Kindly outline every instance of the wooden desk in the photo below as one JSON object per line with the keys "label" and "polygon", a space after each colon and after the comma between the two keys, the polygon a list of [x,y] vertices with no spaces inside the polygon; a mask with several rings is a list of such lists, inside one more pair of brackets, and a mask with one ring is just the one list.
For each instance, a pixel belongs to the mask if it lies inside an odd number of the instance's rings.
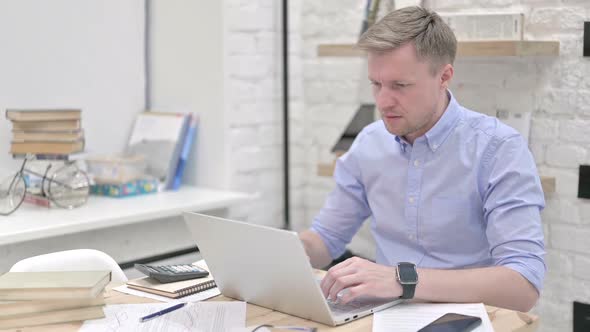
{"label": "wooden desk", "polygon": [[[276,311],[251,304],[247,304],[247,319],[246,326],[260,325],[264,324],[279,325],[310,326],[318,327],[319,331],[347,332],[358,331],[372,331],[372,324],[373,320],[372,315],[363,318],[343,325],[338,327],[333,327],[296,317]],[[494,328],[495,332],[532,332],[537,329],[539,322],[538,317],[530,314],[524,314],[505,309],[501,309],[488,306],[487,310]],[[108,289],[105,296],[107,304],[153,303],[157,301],[151,299],[133,296]],[[59,332],[76,331],[81,327],[82,323],[68,323],[9,330],[5,331],[32,332]],[[209,300],[210,301],[234,301],[221,295]]]}

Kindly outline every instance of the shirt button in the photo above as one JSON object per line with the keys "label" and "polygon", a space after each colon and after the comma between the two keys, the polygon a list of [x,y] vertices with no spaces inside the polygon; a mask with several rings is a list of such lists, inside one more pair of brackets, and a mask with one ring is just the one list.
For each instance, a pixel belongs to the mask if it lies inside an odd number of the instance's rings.
{"label": "shirt button", "polygon": [[420,161],[419,160],[415,160],[414,162],[414,166],[418,167],[420,165]]}
{"label": "shirt button", "polygon": [[433,146],[434,149],[437,149],[438,147],[437,143],[436,145],[435,143]]}
{"label": "shirt button", "polygon": [[408,203],[414,203],[414,198],[413,197],[409,197],[408,201],[410,202]]}
{"label": "shirt button", "polygon": [[408,238],[411,240],[414,240],[415,236],[414,238],[414,235],[410,234],[409,236],[408,234]]}

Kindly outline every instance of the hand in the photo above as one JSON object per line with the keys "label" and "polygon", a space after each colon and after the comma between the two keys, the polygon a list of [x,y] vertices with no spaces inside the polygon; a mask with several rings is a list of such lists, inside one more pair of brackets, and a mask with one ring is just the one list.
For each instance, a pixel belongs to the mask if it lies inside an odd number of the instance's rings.
{"label": "hand", "polygon": [[[353,257],[329,269],[321,284],[322,291],[327,298],[334,301],[345,304],[359,297],[397,298],[402,295],[402,289],[395,276],[395,267],[380,265],[358,257]],[[339,295],[342,290],[343,292]]]}

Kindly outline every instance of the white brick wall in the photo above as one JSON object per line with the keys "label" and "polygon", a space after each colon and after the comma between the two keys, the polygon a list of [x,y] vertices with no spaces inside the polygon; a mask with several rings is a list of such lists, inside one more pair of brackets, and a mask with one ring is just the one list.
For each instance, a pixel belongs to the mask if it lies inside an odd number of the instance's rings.
{"label": "white brick wall", "polygon": [[[547,206],[542,215],[546,237],[548,271],[541,300],[533,311],[541,315],[541,331],[571,331],[572,300],[590,302],[590,201],[577,199],[578,167],[579,163],[590,163],[590,64],[590,60],[582,57],[583,20],[590,20],[590,0],[424,0],[425,5],[440,11],[499,10],[521,10],[525,15],[525,38],[532,40],[560,40],[560,57],[492,58],[459,58],[456,63],[456,74],[452,90],[463,105],[493,115],[498,108],[533,111],[530,139],[530,147],[536,159],[540,173],[557,177],[557,192],[546,196]],[[354,42],[357,38],[362,12],[361,1],[344,0],[308,1],[302,4],[301,30],[303,50],[304,128],[305,137],[292,137],[293,144],[304,145],[305,167],[303,219],[297,228],[306,227],[322,205],[324,199],[333,186],[334,181],[316,176],[317,161],[326,162],[331,159],[329,148],[341,131],[357,105],[362,60],[355,58],[317,58],[316,46],[321,43]]]}
{"label": "white brick wall", "polygon": [[230,183],[233,189],[257,193],[257,199],[232,210],[232,217],[239,219],[247,218],[252,222],[279,227],[284,223],[283,213],[282,136],[281,87],[280,2],[269,0],[225,0],[224,17],[226,29],[227,74],[226,94],[229,110],[226,121],[230,145]]}

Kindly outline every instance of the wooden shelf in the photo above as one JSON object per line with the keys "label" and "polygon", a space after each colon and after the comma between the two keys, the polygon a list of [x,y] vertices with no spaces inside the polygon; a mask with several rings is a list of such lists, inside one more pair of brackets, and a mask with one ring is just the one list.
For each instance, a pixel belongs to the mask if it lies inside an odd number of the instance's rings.
{"label": "wooden shelf", "polygon": [[[457,56],[475,57],[478,56],[559,56],[559,41],[464,41],[458,43]],[[319,56],[351,57],[358,56],[366,56],[365,52],[355,48],[353,44],[319,44],[317,51]]]}
{"label": "wooden shelf", "polygon": [[[555,192],[556,188],[556,178],[548,176],[540,176],[542,187],[545,194],[551,193]],[[317,176],[324,176],[329,177],[333,176],[334,166],[335,168],[335,163],[328,164],[329,163],[317,164]]]}

